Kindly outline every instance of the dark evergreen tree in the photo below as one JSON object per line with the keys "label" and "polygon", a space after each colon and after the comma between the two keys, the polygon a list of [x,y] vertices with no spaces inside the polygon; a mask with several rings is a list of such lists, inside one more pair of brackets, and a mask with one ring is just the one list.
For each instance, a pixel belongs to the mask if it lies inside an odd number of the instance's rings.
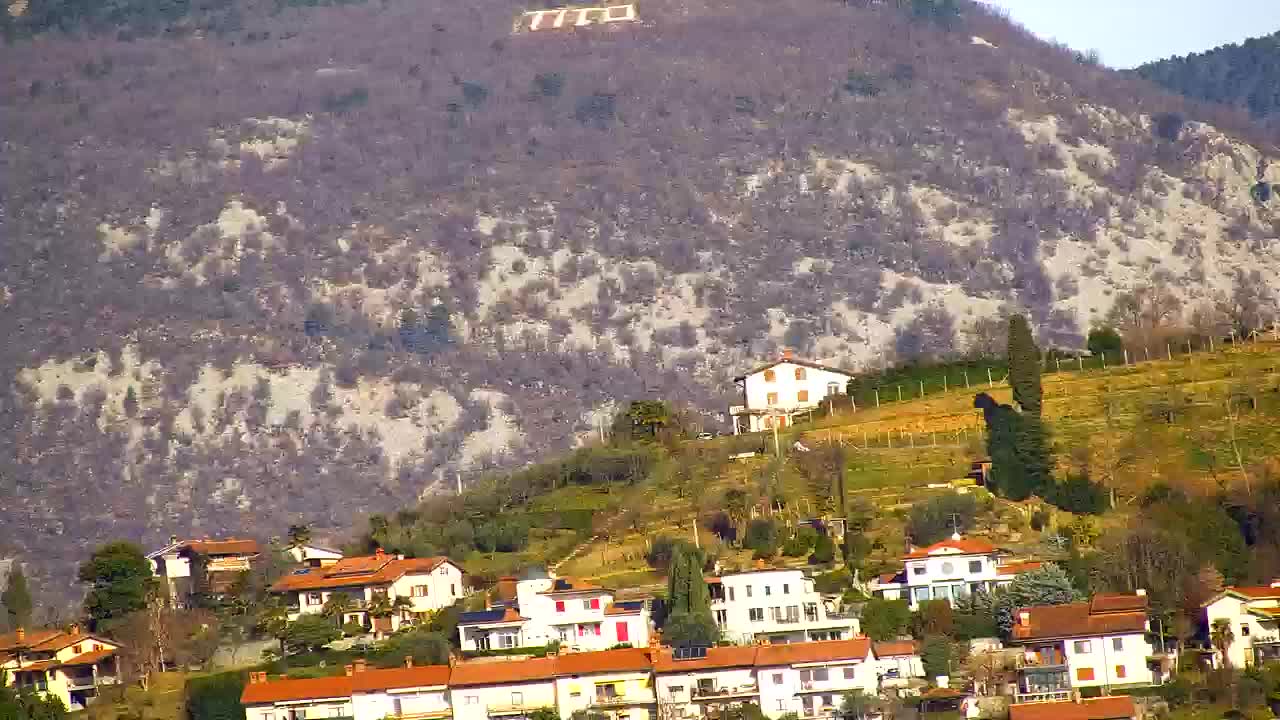
{"label": "dark evergreen tree", "polygon": [[678,544],[673,547],[668,581],[667,618],[663,628],[663,637],[667,644],[676,647],[705,646],[714,644],[720,636],[710,609],[710,595],[703,573],[703,559],[701,551],[684,544]]}
{"label": "dark evergreen tree", "polygon": [[4,606],[9,628],[29,627],[33,603],[26,579],[21,565],[15,562],[10,572],[6,588],[0,596],[0,604]]}
{"label": "dark evergreen tree", "polygon": [[135,611],[145,608],[155,588],[155,584],[150,565],[140,547],[127,541],[114,541],[101,546],[79,567],[79,580],[91,587],[85,599],[85,610],[95,631],[100,631]]}
{"label": "dark evergreen tree", "polygon": [[1008,356],[1009,366],[1009,383],[1012,388],[1014,400],[1023,413],[1040,416],[1042,408],[1041,361],[1039,349],[1035,343],[1030,327],[1025,316],[1019,314],[1010,317],[1009,326]]}

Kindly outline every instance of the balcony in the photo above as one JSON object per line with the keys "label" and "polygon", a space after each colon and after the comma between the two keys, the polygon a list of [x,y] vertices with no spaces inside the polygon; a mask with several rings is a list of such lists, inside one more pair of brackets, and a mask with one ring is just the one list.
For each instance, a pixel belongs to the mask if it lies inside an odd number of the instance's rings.
{"label": "balcony", "polygon": [[84,676],[67,676],[67,689],[70,691],[81,691],[94,689],[97,685],[95,678],[91,675]]}
{"label": "balcony", "polygon": [[1069,690],[1052,690],[1054,691],[1033,692],[1025,693],[1021,692],[1015,693],[1014,699],[1017,704],[1034,703],[1061,702],[1071,700],[1073,693]]}
{"label": "balcony", "polygon": [[438,720],[452,717],[452,711],[449,707],[440,710],[412,713],[404,713],[388,715],[391,720]]}
{"label": "balcony", "polygon": [[692,699],[696,702],[710,702],[758,696],[759,690],[756,684],[733,687],[719,688],[705,688],[695,687],[692,692]]}
{"label": "balcony", "polygon": [[487,706],[487,712],[488,716],[492,717],[524,715],[539,708],[524,704],[498,704]]}
{"label": "balcony", "polygon": [[637,705],[645,705],[656,704],[656,695],[651,691],[638,691],[622,694],[610,695],[598,694],[592,699],[591,706],[606,708]]}

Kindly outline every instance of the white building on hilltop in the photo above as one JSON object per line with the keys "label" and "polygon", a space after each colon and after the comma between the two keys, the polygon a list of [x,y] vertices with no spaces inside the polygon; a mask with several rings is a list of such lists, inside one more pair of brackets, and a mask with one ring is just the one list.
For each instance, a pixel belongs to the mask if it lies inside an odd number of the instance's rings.
{"label": "white building on hilltop", "polygon": [[869,589],[872,594],[887,599],[907,599],[912,610],[917,610],[922,602],[935,599],[953,600],[980,590],[991,591],[997,586],[1009,583],[1019,574],[1041,567],[1041,562],[1006,563],[997,548],[985,540],[963,538],[957,535],[924,548],[913,549],[903,557],[904,567],[900,572],[884,574],[870,583]]}
{"label": "white building on hilltop", "polygon": [[814,581],[797,569],[763,569],[708,578],[713,617],[727,640],[740,644],[749,644],[761,640],[773,643],[790,643],[823,640],[842,640],[858,636],[860,627],[859,621],[851,612],[839,610],[816,591]]}
{"label": "white building on hilltop", "polygon": [[848,383],[854,377],[852,373],[810,361],[793,358],[788,351],[779,359],[760,366],[734,379],[741,393],[743,404],[730,407],[729,413],[733,420],[735,433],[754,432],[790,425],[797,415],[816,409],[826,397],[845,395]]}

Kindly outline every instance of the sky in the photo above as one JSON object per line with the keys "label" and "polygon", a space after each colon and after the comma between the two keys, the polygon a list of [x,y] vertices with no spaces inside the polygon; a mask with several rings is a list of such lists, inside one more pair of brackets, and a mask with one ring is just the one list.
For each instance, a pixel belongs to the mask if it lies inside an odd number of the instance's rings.
{"label": "sky", "polygon": [[1012,19],[1042,38],[1055,40],[1077,50],[1097,49],[1104,64],[1116,68],[1130,68],[1148,61],[1205,50],[1224,44],[1280,31],[1280,0],[982,0],[989,4],[1005,8]]}

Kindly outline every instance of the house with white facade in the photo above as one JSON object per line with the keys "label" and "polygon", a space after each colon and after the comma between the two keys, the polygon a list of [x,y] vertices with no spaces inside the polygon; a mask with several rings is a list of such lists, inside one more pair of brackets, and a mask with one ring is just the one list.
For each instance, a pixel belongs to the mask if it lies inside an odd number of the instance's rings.
{"label": "house with white facade", "polygon": [[[1226,660],[1230,666],[1238,669],[1280,659],[1280,579],[1268,585],[1228,587],[1203,604],[1207,627],[1211,630],[1217,622],[1225,621],[1231,629],[1234,639],[1226,649]],[[1215,647],[1215,664],[1222,664],[1221,652]]]}
{"label": "house with white facade", "polygon": [[907,599],[912,610],[917,610],[922,602],[934,599],[952,600],[981,590],[990,591],[1001,585],[1010,583],[1017,575],[1040,567],[1041,563],[1035,561],[1009,563],[995,546],[985,540],[964,538],[957,534],[947,539],[922,548],[914,548],[903,557],[904,568],[899,572],[882,575],[870,583],[869,590],[873,595],[887,599]]}
{"label": "house with white facade", "polygon": [[563,653],[555,660],[557,708],[561,718],[569,718],[579,711],[591,715],[603,715],[611,720],[654,720],[657,714],[657,700],[653,678],[653,659],[655,647],[617,649],[599,652],[581,653]]}
{"label": "house with white facade", "polygon": [[241,701],[245,714],[245,720],[309,720],[321,718],[353,718],[353,686],[350,665],[345,676],[312,678],[280,678],[271,680],[265,672],[250,672],[247,684],[242,692]]}
{"label": "house with white facade", "polygon": [[688,720],[719,717],[727,709],[747,703],[759,705],[759,688],[755,668],[758,645],[684,649],[661,648],[654,659],[655,683],[662,717],[666,720]]}
{"label": "house with white facade", "polygon": [[893,641],[874,642],[872,648],[875,659],[876,673],[880,680],[881,687],[899,687],[907,685],[911,680],[924,679],[925,674],[918,644],[913,640],[897,640]]}
{"label": "house with white facade", "polygon": [[798,569],[761,569],[708,578],[712,614],[725,639],[738,644],[748,644],[763,640],[772,643],[783,643],[847,639],[860,633],[859,620],[851,612],[837,608],[834,600],[825,599],[816,591],[814,581]]}
{"label": "house with white facade", "polygon": [[828,396],[845,396],[848,382],[855,377],[853,373],[812,361],[795,358],[788,351],[779,359],[762,365],[734,379],[742,398],[742,404],[729,407],[729,413],[733,421],[735,434],[764,431],[771,428],[789,426],[800,415],[816,409]]}
{"label": "house with white facade", "polygon": [[324,567],[335,563],[345,557],[341,551],[312,544],[290,546],[287,550],[288,555],[298,564],[310,567]]}
{"label": "house with white facade", "polygon": [[352,709],[354,717],[374,719],[395,718],[419,720],[442,720],[453,715],[448,692],[451,669],[449,665],[414,666],[410,657],[406,659],[404,668],[367,669],[360,658],[353,664],[351,676],[352,690]]}
{"label": "house with white facade", "polygon": [[289,605],[289,621],[305,614],[319,614],[335,595],[345,596],[343,623],[354,622],[380,633],[391,632],[408,623],[423,619],[431,613],[451,605],[463,595],[463,570],[446,557],[412,558],[385,553],[379,548],[375,555],[347,558],[326,566],[302,568],[284,576],[269,588],[271,592],[285,596]]}
{"label": "house with white facade", "polygon": [[121,683],[121,675],[118,657],[119,644],[100,635],[85,632],[76,624],[64,629],[33,629],[17,628],[11,632],[0,635],[0,675],[4,683],[60,700],[69,710],[81,710],[96,701],[102,687]]}
{"label": "house with white facade", "polygon": [[845,693],[859,691],[872,696],[878,692],[879,686],[870,639],[863,637],[853,639],[763,646],[758,649],[756,664],[760,693],[760,708],[767,717],[776,718],[788,713],[797,713],[801,718],[835,717]]}
{"label": "house with white facade", "polygon": [[545,709],[557,710],[556,680],[556,657],[506,661],[457,663],[452,669],[449,682],[449,697],[455,720],[497,720],[505,718],[524,718],[534,711]]}
{"label": "house with white facade", "polygon": [[1022,646],[1017,665],[1017,700],[1055,701],[1069,699],[1073,690],[1150,685],[1161,679],[1161,662],[1147,635],[1150,629],[1147,613],[1148,601],[1144,591],[1136,594],[1097,594],[1088,601],[1052,606],[1021,607],[1015,615],[1010,644]]}
{"label": "house with white facade", "polygon": [[[159,579],[170,600],[179,606],[185,605],[188,597],[194,592],[207,592],[215,594],[226,592],[244,573],[250,570],[254,559],[261,553],[259,543],[251,539],[213,539],[181,540],[176,536],[171,536],[169,544],[146,555],[153,573]],[[195,576],[199,568],[203,568],[203,577]]]}
{"label": "house with white facade", "polygon": [[651,625],[648,603],[644,600],[622,601],[616,599],[614,591],[575,578],[557,577],[540,570],[533,570],[517,581],[500,583],[499,602],[487,610],[460,614],[458,629],[461,649],[466,651],[544,646],[554,641],[564,648],[579,651],[597,651],[624,645],[643,647],[649,644]]}

